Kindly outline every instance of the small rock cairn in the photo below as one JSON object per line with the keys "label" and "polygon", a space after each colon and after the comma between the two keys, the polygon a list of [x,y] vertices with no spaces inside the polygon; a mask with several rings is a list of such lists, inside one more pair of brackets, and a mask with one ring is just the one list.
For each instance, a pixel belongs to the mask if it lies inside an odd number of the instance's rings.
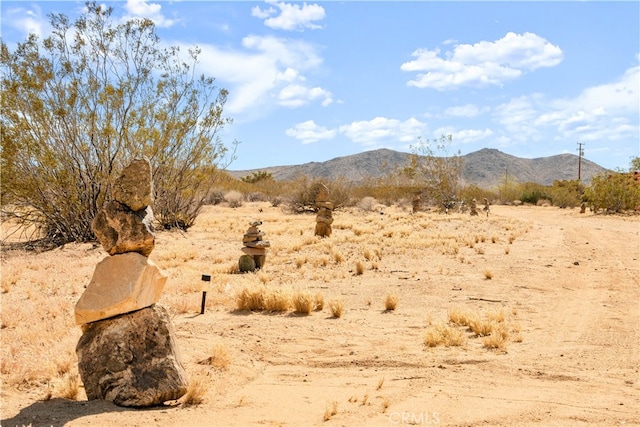
{"label": "small rock cairn", "polygon": [[483,198],[484,204],[483,210],[484,212],[485,210],[487,218],[489,216],[490,208],[490,204],[487,198]]}
{"label": "small rock cairn", "polygon": [[258,226],[262,225],[262,221],[258,221],[250,222],[250,225],[243,237],[243,248],[241,249],[244,254],[239,258],[239,268],[240,272],[252,272],[263,267],[266,260],[266,251],[269,246],[270,248],[270,242],[263,239],[265,233],[258,229]]}
{"label": "small rock cairn", "polygon": [[315,198],[317,210],[318,208],[316,219],[315,236],[326,237],[331,235],[332,231],[331,224],[333,223],[332,212],[334,207],[332,203],[328,201],[329,196],[327,187],[323,184],[321,184]]}
{"label": "small rock cairn", "polygon": [[173,329],[167,311],[161,306],[156,304],[160,297],[167,278],[148,257],[154,248],[153,213],[150,206],[153,200],[153,187],[149,160],[134,160],[115,182],[112,201],[106,203],[93,220],[92,228],[98,240],[110,256],[99,262],[90,281],[75,307],[76,324],[82,325],[83,333],[76,347],[80,375],[89,400],[100,399],[110,401],[120,406],[137,407],[155,406],[167,401],[178,399],[186,393],[188,384],[176,345]]}
{"label": "small rock cairn", "polygon": [[416,192],[418,193],[415,193],[413,198],[412,201],[412,209],[413,213],[416,213],[420,211],[421,209],[421,196],[420,192]]}
{"label": "small rock cairn", "polygon": [[470,215],[473,216],[478,216],[477,205],[477,201],[474,197],[471,201],[470,206]]}

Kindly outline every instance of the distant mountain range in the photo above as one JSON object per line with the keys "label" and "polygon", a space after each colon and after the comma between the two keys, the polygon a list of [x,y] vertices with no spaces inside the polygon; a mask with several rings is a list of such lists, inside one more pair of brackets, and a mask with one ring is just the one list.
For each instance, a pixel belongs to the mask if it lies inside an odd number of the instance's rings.
{"label": "distant mountain range", "polygon": [[[556,180],[572,180],[578,178],[578,168],[579,156],[572,154],[562,154],[546,157],[530,159],[521,158],[504,153],[496,149],[485,148],[462,156],[463,162],[462,178],[466,184],[473,184],[486,189],[494,188],[504,183],[506,178],[511,182],[533,182],[549,186]],[[378,149],[347,156],[339,157],[323,162],[312,162],[299,165],[277,166],[238,171],[228,171],[232,176],[239,178],[261,171],[269,172],[276,181],[291,181],[302,174],[308,177],[332,180],[340,178],[357,183],[369,178],[380,178],[407,165],[412,154],[386,149]],[[606,169],[582,157],[580,168],[581,181],[588,185],[592,177],[606,171]]]}

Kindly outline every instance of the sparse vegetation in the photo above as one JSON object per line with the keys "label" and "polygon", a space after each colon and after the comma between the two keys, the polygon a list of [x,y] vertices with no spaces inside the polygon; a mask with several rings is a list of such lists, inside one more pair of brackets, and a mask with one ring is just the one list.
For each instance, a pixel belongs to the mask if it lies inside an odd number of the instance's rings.
{"label": "sparse vegetation", "polygon": [[396,309],[398,302],[398,296],[395,294],[390,294],[392,293],[388,294],[387,295],[384,302],[385,310],[390,311],[392,311]]}

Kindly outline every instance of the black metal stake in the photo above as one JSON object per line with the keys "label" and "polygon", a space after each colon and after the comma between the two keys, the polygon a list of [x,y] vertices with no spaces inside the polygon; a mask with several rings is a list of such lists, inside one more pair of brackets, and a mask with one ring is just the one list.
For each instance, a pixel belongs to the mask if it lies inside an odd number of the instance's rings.
{"label": "black metal stake", "polygon": [[[200,314],[204,314],[205,310],[206,298],[206,290],[203,290],[202,295],[201,310]],[[202,281],[208,282],[211,280],[211,276],[209,275],[202,275],[201,280],[202,278]]]}

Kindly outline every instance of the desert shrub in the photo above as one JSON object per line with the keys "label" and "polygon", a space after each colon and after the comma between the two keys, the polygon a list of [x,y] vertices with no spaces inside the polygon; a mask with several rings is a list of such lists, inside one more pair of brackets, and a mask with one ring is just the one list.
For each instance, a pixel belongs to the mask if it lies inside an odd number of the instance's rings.
{"label": "desert shrub", "polygon": [[596,212],[602,209],[612,213],[622,212],[628,210],[634,210],[640,208],[640,182],[636,181],[633,174],[621,172],[606,172],[592,178],[590,186],[585,191],[585,195],[588,202]]}
{"label": "desert shrub", "polygon": [[459,151],[450,156],[449,149],[452,144],[452,136],[443,135],[437,140],[419,139],[418,143],[412,147],[413,154],[410,158],[408,165],[404,168],[404,172],[408,179],[417,182],[433,204],[443,209],[449,208],[459,199],[461,187],[462,163],[462,158]]}
{"label": "desert shrub", "polygon": [[377,201],[374,197],[367,196],[362,199],[357,205],[358,208],[364,211],[373,211],[375,206],[379,203]]}
{"label": "desert shrub", "polygon": [[301,174],[295,181],[284,184],[282,185],[286,190],[287,205],[292,212],[297,213],[316,212],[315,198],[322,185],[326,186],[329,196],[329,201],[333,204],[335,209],[351,205],[350,186],[345,180],[340,178],[332,181],[323,181],[309,178]]}
{"label": "desert shrub", "polygon": [[550,190],[550,193],[553,205],[562,208],[572,208],[577,206],[581,203],[582,195],[584,188],[583,184],[576,180],[556,180],[553,184]]}
{"label": "desert shrub", "polygon": [[74,241],[89,241],[94,239],[91,222],[102,205],[110,199],[114,180],[132,159],[147,157],[151,162],[155,193],[154,212],[157,220],[166,228],[191,226],[207,197],[210,173],[205,168],[221,163],[227,150],[220,138],[220,131],[231,121],[222,115],[228,92],[216,87],[213,78],[199,77],[193,71],[201,51],[195,47],[184,57],[172,48],[163,48],[151,20],[138,19],[121,22],[111,18],[112,10],[94,2],[87,2],[84,14],[74,22],[62,14],[50,14],[51,35],[41,40],[33,33],[13,51],[2,41],[0,97],[2,115],[1,186],[2,206],[4,213],[26,225],[35,224],[43,231],[43,243],[55,246]]}
{"label": "desert shrub", "polygon": [[528,204],[537,205],[539,200],[549,198],[548,194],[549,192],[549,188],[540,184],[531,182],[527,182],[520,185],[520,194],[519,198],[523,203]]}
{"label": "desert shrub", "polygon": [[232,190],[225,193],[224,197],[225,201],[229,204],[229,207],[236,208],[242,206],[244,197],[243,196],[241,192],[234,190]]}

